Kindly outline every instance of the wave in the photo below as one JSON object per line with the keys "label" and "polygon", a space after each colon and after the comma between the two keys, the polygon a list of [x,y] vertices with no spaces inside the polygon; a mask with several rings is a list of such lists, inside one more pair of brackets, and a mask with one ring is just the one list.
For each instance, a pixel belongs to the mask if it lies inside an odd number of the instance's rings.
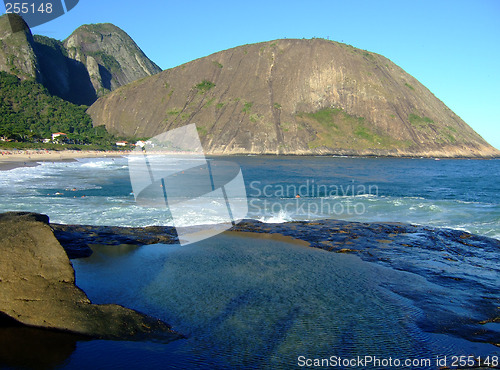
{"label": "wave", "polygon": [[292,215],[287,212],[283,210],[282,210],[278,212],[278,213],[267,216],[257,217],[255,219],[262,222],[267,223],[283,223],[293,221],[298,221]]}

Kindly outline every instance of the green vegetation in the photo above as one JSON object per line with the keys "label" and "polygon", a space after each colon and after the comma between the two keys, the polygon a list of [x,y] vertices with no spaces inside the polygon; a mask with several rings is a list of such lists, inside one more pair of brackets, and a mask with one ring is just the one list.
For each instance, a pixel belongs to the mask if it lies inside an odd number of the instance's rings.
{"label": "green vegetation", "polygon": [[273,108],[277,109],[281,109],[283,107],[278,103],[274,103],[273,106]]}
{"label": "green vegetation", "polygon": [[342,112],[342,109],[336,108],[326,108],[313,113],[308,113],[307,116],[315,120],[325,127],[326,128],[334,128],[338,129],[338,125],[334,123],[334,120],[333,115]]}
{"label": "green vegetation", "polygon": [[208,107],[213,104],[213,103],[215,100],[215,98],[213,98],[209,99],[205,104],[204,107]]}
{"label": "green vegetation", "polygon": [[363,52],[363,56],[364,56],[369,59],[373,61],[375,60],[375,58],[373,54],[368,52]]}
{"label": "green vegetation", "polygon": [[114,73],[115,73],[121,70],[121,66],[120,64],[116,59],[116,58],[102,51],[98,51],[96,52],[87,52],[87,54],[94,57],[98,63],[105,67],[109,72]]}
{"label": "green vegetation", "polygon": [[202,137],[207,135],[207,129],[203,126],[198,126],[197,124],[196,128],[198,132],[199,136],[201,136]]}
{"label": "green vegetation", "polygon": [[287,122],[281,122],[282,131],[285,132],[289,132],[289,131],[291,124]]}
{"label": "green vegetation", "polygon": [[220,103],[219,103],[216,105],[216,109],[220,109],[224,107],[223,106],[226,104],[222,102]]}
{"label": "green vegetation", "polygon": [[357,125],[359,126],[355,128],[354,133],[357,137],[364,139],[371,142],[375,142],[376,138],[376,134],[375,136],[368,128],[363,125]]}
{"label": "green vegetation", "polygon": [[412,125],[418,128],[425,128],[434,123],[434,121],[428,117],[421,117],[417,115],[412,113],[413,114],[409,114],[408,118],[411,124]]}
{"label": "green vegetation", "polygon": [[453,133],[457,134],[457,130],[453,127],[448,126],[439,132],[444,136],[444,137],[448,139],[449,142],[454,143],[457,141],[455,135],[451,134]]}
{"label": "green vegetation", "polygon": [[259,114],[258,114],[255,113],[250,115],[249,120],[254,123],[258,121],[262,118]]}
{"label": "green vegetation", "polygon": [[427,117],[421,117],[416,114],[411,113],[408,118],[412,126],[424,133],[424,134],[431,135],[437,143],[453,143],[457,142],[456,136],[459,135],[460,136],[455,128],[450,126],[442,127],[439,123],[435,124],[435,123],[431,118]]}
{"label": "green vegetation", "polygon": [[220,62],[216,61],[211,62],[218,68],[222,69],[223,67],[223,66]]}
{"label": "green vegetation", "polygon": [[212,82],[207,80],[203,80],[203,81],[195,86],[195,90],[196,89],[202,94],[207,92],[211,89],[216,86],[215,83]]}
{"label": "green vegetation", "polygon": [[180,112],[180,110],[178,110],[174,108],[175,109],[172,109],[168,111],[167,110],[167,115],[178,115]]}
{"label": "green vegetation", "polygon": [[63,56],[68,57],[68,54],[66,49],[61,41],[48,37],[40,35],[33,35],[34,41],[38,44],[50,48],[51,50],[55,50],[61,53]]}
{"label": "green vegetation", "polygon": [[408,143],[398,141],[386,135],[375,132],[371,126],[366,123],[364,118],[353,116],[338,108],[326,108],[312,113],[300,113],[296,116],[298,125],[296,129],[300,130],[304,124],[309,126],[315,130],[316,134],[316,138],[308,143],[309,149],[314,149],[319,147],[363,149],[374,148],[379,149],[397,147],[407,147]]}
{"label": "green vegetation", "polygon": [[245,102],[244,106],[242,110],[243,113],[249,113],[253,105],[253,102]]}
{"label": "green vegetation", "polygon": [[408,83],[404,83],[406,84],[404,85],[412,90],[414,90],[414,87]]}
{"label": "green vegetation", "polygon": [[[50,139],[52,133],[59,132],[66,133],[70,142],[81,144],[94,144],[101,148],[112,148],[117,139],[106,131],[105,126],[93,127],[91,119],[86,112],[86,106],[78,106],[51,95],[43,86],[33,80],[21,81],[16,77],[5,72],[0,72],[0,136],[5,140],[28,143],[34,145],[43,139]],[[3,147],[15,144],[2,142]]]}

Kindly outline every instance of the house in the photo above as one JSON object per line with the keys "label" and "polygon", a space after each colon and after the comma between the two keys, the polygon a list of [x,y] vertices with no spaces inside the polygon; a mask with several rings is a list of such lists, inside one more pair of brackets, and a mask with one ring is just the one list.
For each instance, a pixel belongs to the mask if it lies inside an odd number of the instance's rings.
{"label": "house", "polygon": [[57,132],[52,134],[52,141],[54,142],[58,141],[57,142],[61,141],[63,142],[67,141],[67,134],[61,132]]}
{"label": "house", "polygon": [[119,146],[123,147],[128,146],[129,142],[128,144],[128,141],[119,141],[114,144],[117,146]]}

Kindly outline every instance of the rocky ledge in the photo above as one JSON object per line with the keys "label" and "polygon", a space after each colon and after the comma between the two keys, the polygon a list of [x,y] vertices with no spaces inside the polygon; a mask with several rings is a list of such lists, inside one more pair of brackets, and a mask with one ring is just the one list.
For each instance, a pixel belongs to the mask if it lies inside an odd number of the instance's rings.
{"label": "rocky ledge", "polygon": [[[399,223],[362,223],[333,220],[320,220],[311,222],[264,223],[253,220],[244,220],[232,228],[233,232],[248,232],[268,235],[279,234],[306,241],[310,247],[320,248],[330,252],[355,254],[363,260],[406,272],[426,280],[425,288],[418,286],[404,288],[396,283],[388,287],[396,294],[413,302],[422,312],[418,325],[426,331],[451,335],[471,341],[489,343],[500,346],[500,241],[457,230],[435,228]],[[0,214],[0,315],[27,325],[61,329],[101,337],[127,337],[162,332],[170,339],[180,338],[167,325],[156,320],[116,305],[92,305],[83,292],[74,285],[74,272],[68,259],[92,255],[91,245],[116,245],[177,244],[178,239],[174,228],[157,226],[141,228],[106,226],[48,224],[48,217],[42,214]]]}
{"label": "rocky ledge", "polygon": [[75,285],[75,277],[73,268],[67,255],[54,235],[47,216],[33,213],[7,213],[0,215],[0,325],[24,325],[52,329],[104,339],[125,339],[130,340],[146,338],[153,338],[167,342],[180,338],[168,325],[158,320],[135,311],[114,304],[100,305],[92,304],[84,292]]}
{"label": "rocky ledge", "polygon": [[[412,301],[423,313],[418,326],[429,332],[444,333],[472,341],[491,343],[500,346],[500,240],[471,234],[460,230],[444,229],[400,223],[362,223],[333,220],[320,220],[311,222],[264,223],[253,220],[244,220],[232,228],[231,231],[265,234],[279,234],[306,241],[310,246],[332,252],[354,254],[366,261],[383,265],[387,267],[417,275],[428,281],[434,288],[433,292],[426,292],[419,288],[403,290],[397,283],[389,288],[396,294]],[[179,242],[174,228],[160,226],[140,228],[52,224],[55,235],[72,258],[88,256],[93,252],[88,245],[97,244],[119,245],[124,244],[142,245],[159,243],[172,244]]]}

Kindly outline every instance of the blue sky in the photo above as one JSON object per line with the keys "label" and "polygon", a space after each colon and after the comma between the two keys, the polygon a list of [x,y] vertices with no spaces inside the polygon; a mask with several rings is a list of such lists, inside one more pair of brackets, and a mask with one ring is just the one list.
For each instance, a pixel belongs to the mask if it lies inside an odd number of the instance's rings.
{"label": "blue sky", "polygon": [[[63,40],[81,24],[111,22],[126,31],[149,57],[163,69],[169,68],[218,51],[244,44],[283,38],[302,38],[321,37],[343,42],[386,56],[420,81],[491,144],[500,149],[500,114],[497,110],[500,103],[500,1],[426,0],[397,0],[265,1],[206,1],[188,0],[182,1],[80,0],[79,4],[67,14],[48,23],[34,28],[32,32]],[[0,10],[3,14],[5,9],[2,4]]]}

